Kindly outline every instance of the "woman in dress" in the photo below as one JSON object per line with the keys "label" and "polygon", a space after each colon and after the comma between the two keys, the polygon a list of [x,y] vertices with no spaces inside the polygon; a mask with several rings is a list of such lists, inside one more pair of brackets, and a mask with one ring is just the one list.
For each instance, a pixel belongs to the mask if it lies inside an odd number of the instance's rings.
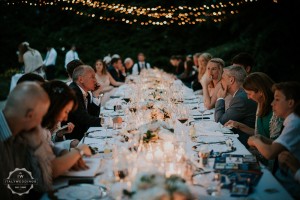
{"label": "woman in dress", "polygon": [[197,81],[194,81],[192,87],[194,91],[201,91],[200,93],[202,94],[202,89],[203,87],[200,82],[202,78],[206,71],[206,67],[210,59],[212,59],[213,56],[209,53],[206,52],[202,53],[201,54],[198,58],[198,77]]}
{"label": "woman in dress", "polygon": [[217,98],[217,91],[218,93],[220,86],[221,88],[221,83],[220,81],[222,76],[223,70],[225,63],[221,58],[212,58],[212,59],[208,61],[206,68],[206,72],[201,79],[201,83],[203,88],[203,93],[204,105],[207,109],[211,109],[214,108]]}
{"label": "woman in dress", "polygon": [[104,104],[110,97],[112,95],[116,92],[115,91],[114,87],[117,87],[123,84],[125,84],[124,83],[116,81],[110,74],[107,70],[107,67],[105,63],[100,59],[99,59],[95,62],[94,69],[96,73],[96,77],[98,84],[100,84],[99,92],[102,93],[104,93],[104,95],[101,100],[101,103]]}

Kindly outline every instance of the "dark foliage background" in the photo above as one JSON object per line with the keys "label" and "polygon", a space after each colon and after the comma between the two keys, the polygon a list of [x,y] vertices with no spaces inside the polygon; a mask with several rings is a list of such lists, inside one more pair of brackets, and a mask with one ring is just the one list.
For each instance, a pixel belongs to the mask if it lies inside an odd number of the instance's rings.
{"label": "dark foliage background", "polygon": [[[222,57],[228,66],[232,57],[242,51],[247,51],[255,57],[256,63],[253,71],[261,71],[270,75],[276,82],[290,80],[299,80],[299,39],[298,22],[299,16],[297,1],[279,1],[275,3],[268,0],[255,3],[243,8],[238,15],[234,15],[221,23],[206,23],[195,25],[180,26],[176,25],[166,26],[152,26],[130,25],[119,22],[105,22],[63,11],[55,7],[32,7],[24,5],[12,6],[0,5],[0,51],[0,74],[0,98],[5,98],[8,92],[10,77],[16,71],[10,69],[19,69],[20,65],[17,61],[16,53],[18,44],[24,41],[28,41],[31,47],[37,49],[45,56],[47,45],[51,45],[58,51],[57,66],[57,76],[65,79],[64,68],[64,57],[71,44],[76,44],[79,57],[86,63],[92,65],[96,59],[101,58],[108,54],[119,54],[124,58],[129,56],[135,59],[138,52],[143,51],[153,66],[157,66],[167,71],[170,70],[169,63],[169,56],[176,54],[186,55],[201,52],[210,52],[216,57]],[[191,5],[197,1],[161,1],[164,6],[180,4],[184,2]],[[150,6],[160,3],[155,1],[144,1],[144,6]],[[123,0],[122,2],[136,4],[134,1]]]}

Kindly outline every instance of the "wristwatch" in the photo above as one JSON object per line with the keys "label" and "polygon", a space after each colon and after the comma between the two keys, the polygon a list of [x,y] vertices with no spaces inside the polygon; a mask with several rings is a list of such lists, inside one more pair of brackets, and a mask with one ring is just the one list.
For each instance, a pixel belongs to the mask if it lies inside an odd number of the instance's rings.
{"label": "wristwatch", "polygon": [[84,155],[84,151],[80,149],[77,147],[73,148],[78,151],[81,157],[85,156]]}

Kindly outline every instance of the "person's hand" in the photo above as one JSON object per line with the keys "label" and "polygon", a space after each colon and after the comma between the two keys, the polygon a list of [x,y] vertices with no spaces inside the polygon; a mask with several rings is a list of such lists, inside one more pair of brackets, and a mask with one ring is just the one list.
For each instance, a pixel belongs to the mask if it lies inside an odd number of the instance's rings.
{"label": "person's hand", "polygon": [[42,125],[39,125],[33,129],[32,130],[21,133],[21,136],[31,148],[36,149],[41,145],[43,141],[42,140],[43,135],[42,135],[44,130],[43,129],[41,126]]}
{"label": "person's hand", "polygon": [[81,158],[72,166],[71,170],[76,170],[74,171],[83,170],[89,169],[88,165],[86,165],[85,161]]}
{"label": "person's hand", "polygon": [[122,74],[126,73],[126,70],[124,66],[123,65],[120,69],[120,70]]}
{"label": "person's hand", "polygon": [[280,168],[290,168],[293,174],[295,174],[296,173],[299,168],[300,170],[300,161],[289,152],[288,151],[284,151],[280,153],[278,157],[278,161],[279,161]]}
{"label": "person's hand", "polygon": [[75,139],[74,138],[70,144],[70,148],[74,148],[77,147],[78,143],[79,145],[79,140]]}
{"label": "person's hand", "polygon": [[206,72],[202,77],[200,81],[200,83],[204,86],[208,85],[212,80],[212,78],[213,77],[209,76]]}
{"label": "person's hand", "polygon": [[55,133],[59,136],[70,133],[72,132],[75,126],[73,123],[69,122],[68,124],[67,122],[67,127],[68,128],[57,131],[57,133]]}
{"label": "person's hand", "polygon": [[227,93],[227,87],[224,88],[222,84],[220,84],[221,86],[217,93],[217,98],[225,98],[225,97]]}
{"label": "person's hand", "polygon": [[91,156],[92,154],[90,149],[88,145],[84,144],[82,144],[77,147],[78,148],[83,151],[85,156]]}
{"label": "person's hand", "polygon": [[237,128],[238,130],[239,127],[238,122],[233,120],[230,120],[223,125],[226,127],[233,128]]}
{"label": "person's hand", "polygon": [[100,97],[98,96],[102,93],[103,89],[103,86],[99,86],[98,88],[93,91],[92,90],[92,95],[95,97]]}
{"label": "person's hand", "polygon": [[251,136],[250,138],[249,136],[248,143],[249,146],[254,146],[255,148],[255,140],[257,140],[257,137],[253,136]]}

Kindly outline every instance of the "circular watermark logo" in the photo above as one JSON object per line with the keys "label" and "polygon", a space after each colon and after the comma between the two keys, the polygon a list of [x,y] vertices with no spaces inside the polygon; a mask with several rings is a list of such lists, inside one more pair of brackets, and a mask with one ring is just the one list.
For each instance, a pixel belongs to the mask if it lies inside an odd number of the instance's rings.
{"label": "circular watermark logo", "polygon": [[8,177],[5,179],[4,180],[4,184],[8,186],[6,187],[11,190],[13,194],[17,194],[20,196],[24,194],[28,194],[29,192],[33,187],[33,186],[37,184],[37,180],[33,178],[31,172],[26,170],[25,168],[16,168],[16,169],[10,172]]}

